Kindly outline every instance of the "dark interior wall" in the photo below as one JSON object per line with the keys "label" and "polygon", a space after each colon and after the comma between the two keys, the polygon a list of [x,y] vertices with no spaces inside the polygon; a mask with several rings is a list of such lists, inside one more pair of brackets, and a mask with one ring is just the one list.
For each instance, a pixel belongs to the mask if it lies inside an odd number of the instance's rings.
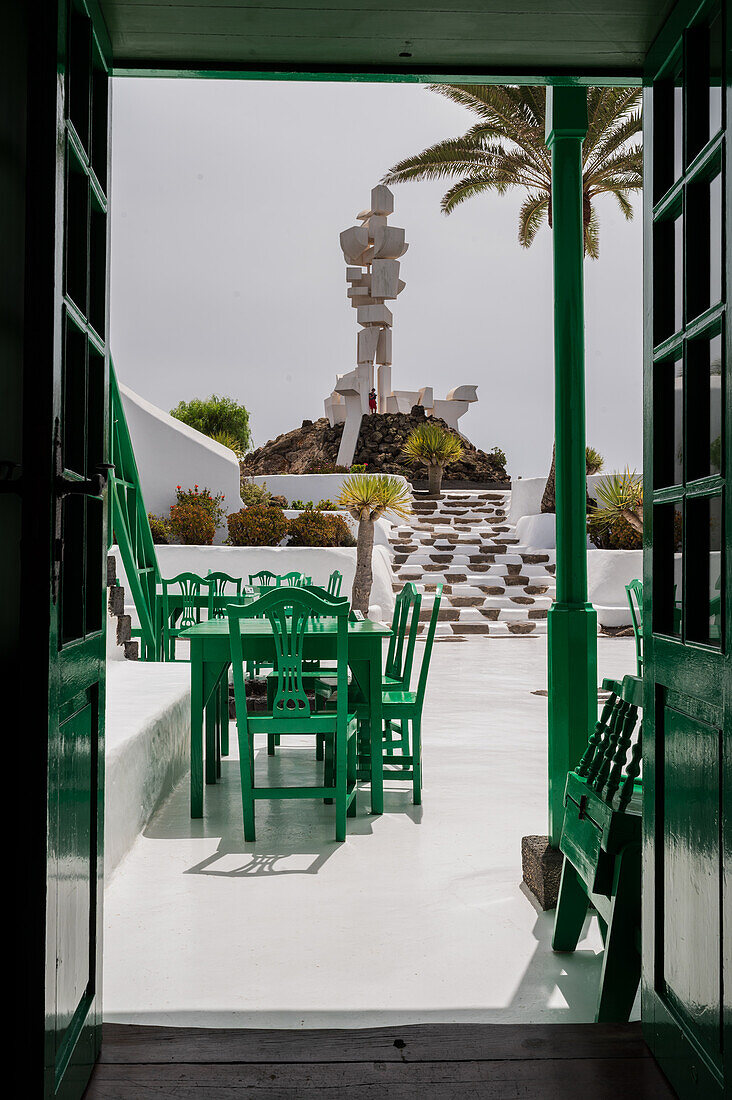
{"label": "dark interior wall", "polygon": [[[0,463],[0,479],[18,475],[19,470],[12,471],[4,463],[22,463],[22,401],[25,258],[27,67],[26,4],[11,4],[4,14],[0,48],[0,238],[2,242],[2,262],[0,266]],[[20,522],[21,518],[20,498],[16,492],[0,491],[0,575],[3,579],[3,591],[0,600],[0,654],[4,662],[17,650],[19,623]]]}

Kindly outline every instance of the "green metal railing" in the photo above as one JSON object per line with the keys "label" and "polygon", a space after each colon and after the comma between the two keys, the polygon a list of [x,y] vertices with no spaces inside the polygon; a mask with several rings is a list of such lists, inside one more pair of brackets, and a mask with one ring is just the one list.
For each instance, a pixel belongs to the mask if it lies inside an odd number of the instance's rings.
{"label": "green metal railing", "polygon": [[108,545],[115,541],[119,549],[128,584],[140,622],[139,635],[141,642],[141,658],[154,661],[157,657],[156,633],[157,589],[160,579],[160,570],[140,486],[139,475],[114,368],[110,361],[110,461],[115,467],[109,478],[109,522]]}

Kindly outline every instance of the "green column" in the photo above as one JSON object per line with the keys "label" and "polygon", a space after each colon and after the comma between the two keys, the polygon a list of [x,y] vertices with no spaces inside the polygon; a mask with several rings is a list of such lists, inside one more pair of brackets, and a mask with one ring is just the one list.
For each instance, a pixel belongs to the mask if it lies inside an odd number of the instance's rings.
{"label": "green column", "polygon": [[552,847],[559,844],[563,817],[563,793],[567,771],[576,765],[586,745],[588,732],[597,720],[597,616],[587,597],[584,337],[582,143],[587,131],[587,104],[585,88],[569,86],[547,89],[546,138],[552,157],[552,219],[553,233],[556,486],[556,599],[548,615],[549,760],[549,836]]}

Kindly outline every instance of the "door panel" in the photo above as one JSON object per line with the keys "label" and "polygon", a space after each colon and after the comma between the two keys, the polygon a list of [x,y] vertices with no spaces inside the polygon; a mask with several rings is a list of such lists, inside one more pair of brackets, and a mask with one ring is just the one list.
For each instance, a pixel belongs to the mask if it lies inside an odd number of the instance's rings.
{"label": "door panel", "polygon": [[726,822],[729,810],[732,697],[730,671],[730,511],[731,459],[726,430],[730,397],[727,302],[729,198],[728,175],[727,43],[729,1],[678,3],[647,60],[644,98],[645,202],[644,535],[644,794],[643,1021],[649,1044],[681,1097],[721,1097],[729,1086],[730,952]]}
{"label": "door panel", "polygon": [[46,969],[46,1096],[77,1100],[82,1094],[101,1042],[101,931],[103,876],[103,810],[106,504],[104,474],[107,440],[108,353],[107,348],[107,181],[108,78],[104,60],[103,26],[93,23],[85,0],[58,0],[58,80],[56,84],[55,253],[51,430],[53,444],[50,504],[53,553],[50,583]]}

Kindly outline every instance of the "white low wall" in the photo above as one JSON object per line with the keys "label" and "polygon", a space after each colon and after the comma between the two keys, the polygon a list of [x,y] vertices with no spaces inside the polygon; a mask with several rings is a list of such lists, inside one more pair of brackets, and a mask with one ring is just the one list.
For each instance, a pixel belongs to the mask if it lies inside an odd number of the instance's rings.
{"label": "white low wall", "polygon": [[631,625],[631,617],[624,586],[635,578],[643,579],[643,550],[608,550],[592,549],[587,551],[588,583],[588,593],[590,601],[596,609],[600,625],[611,627]]}
{"label": "white low wall", "polygon": [[[322,499],[328,499],[335,502],[340,493],[343,482],[350,475],[345,473],[335,474],[278,474],[253,476],[249,480],[259,485],[266,484],[266,488],[274,495],[281,495],[287,498],[288,504],[293,500],[300,500],[306,503],[311,499],[315,505]],[[402,481],[411,488],[411,484],[401,475],[395,475]]]}
{"label": "white low wall", "polygon": [[[241,510],[239,462],[232,451],[166,413],[120,383],[119,387],[139,473],[143,498],[148,512],[167,517],[170,508],[176,501],[176,487],[192,488],[196,485],[210,488],[214,495],[222,493],[226,496],[222,505],[227,513]],[[220,544],[227,535],[226,524],[216,534],[215,542]]]}
{"label": "white low wall", "polygon": [[107,666],[105,756],[105,876],[111,874],[149,821],[158,803],[184,775],[189,765],[190,719],[190,666],[185,663],[172,664],[115,661]]}
{"label": "white low wall", "polygon": [[[507,518],[508,522],[515,524],[523,517],[541,514],[541,501],[546,484],[546,477],[539,478],[513,479],[511,487],[510,509]],[[600,474],[587,476],[587,490],[591,498],[595,496],[595,487],[607,474]]]}
{"label": "white low wall", "polygon": [[[204,577],[208,571],[223,571],[235,577],[243,577],[246,583],[250,575],[265,569],[281,575],[296,570],[313,577],[314,584],[325,586],[332,571],[338,569],[343,575],[342,592],[350,596],[355,572],[356,548],[286,547],[252,547],[159,545],[156,550],[162,577],[172,577],[182,572],[190,571]],[[393,575],[390,553],[385,546],[375,545],[373,553],[373,580],[369,615],[377,619],[390,618],[394,607]],[[114,545],[110,551],[116,556],[117,574],[129,600],[129,592],[118,548]]]}

